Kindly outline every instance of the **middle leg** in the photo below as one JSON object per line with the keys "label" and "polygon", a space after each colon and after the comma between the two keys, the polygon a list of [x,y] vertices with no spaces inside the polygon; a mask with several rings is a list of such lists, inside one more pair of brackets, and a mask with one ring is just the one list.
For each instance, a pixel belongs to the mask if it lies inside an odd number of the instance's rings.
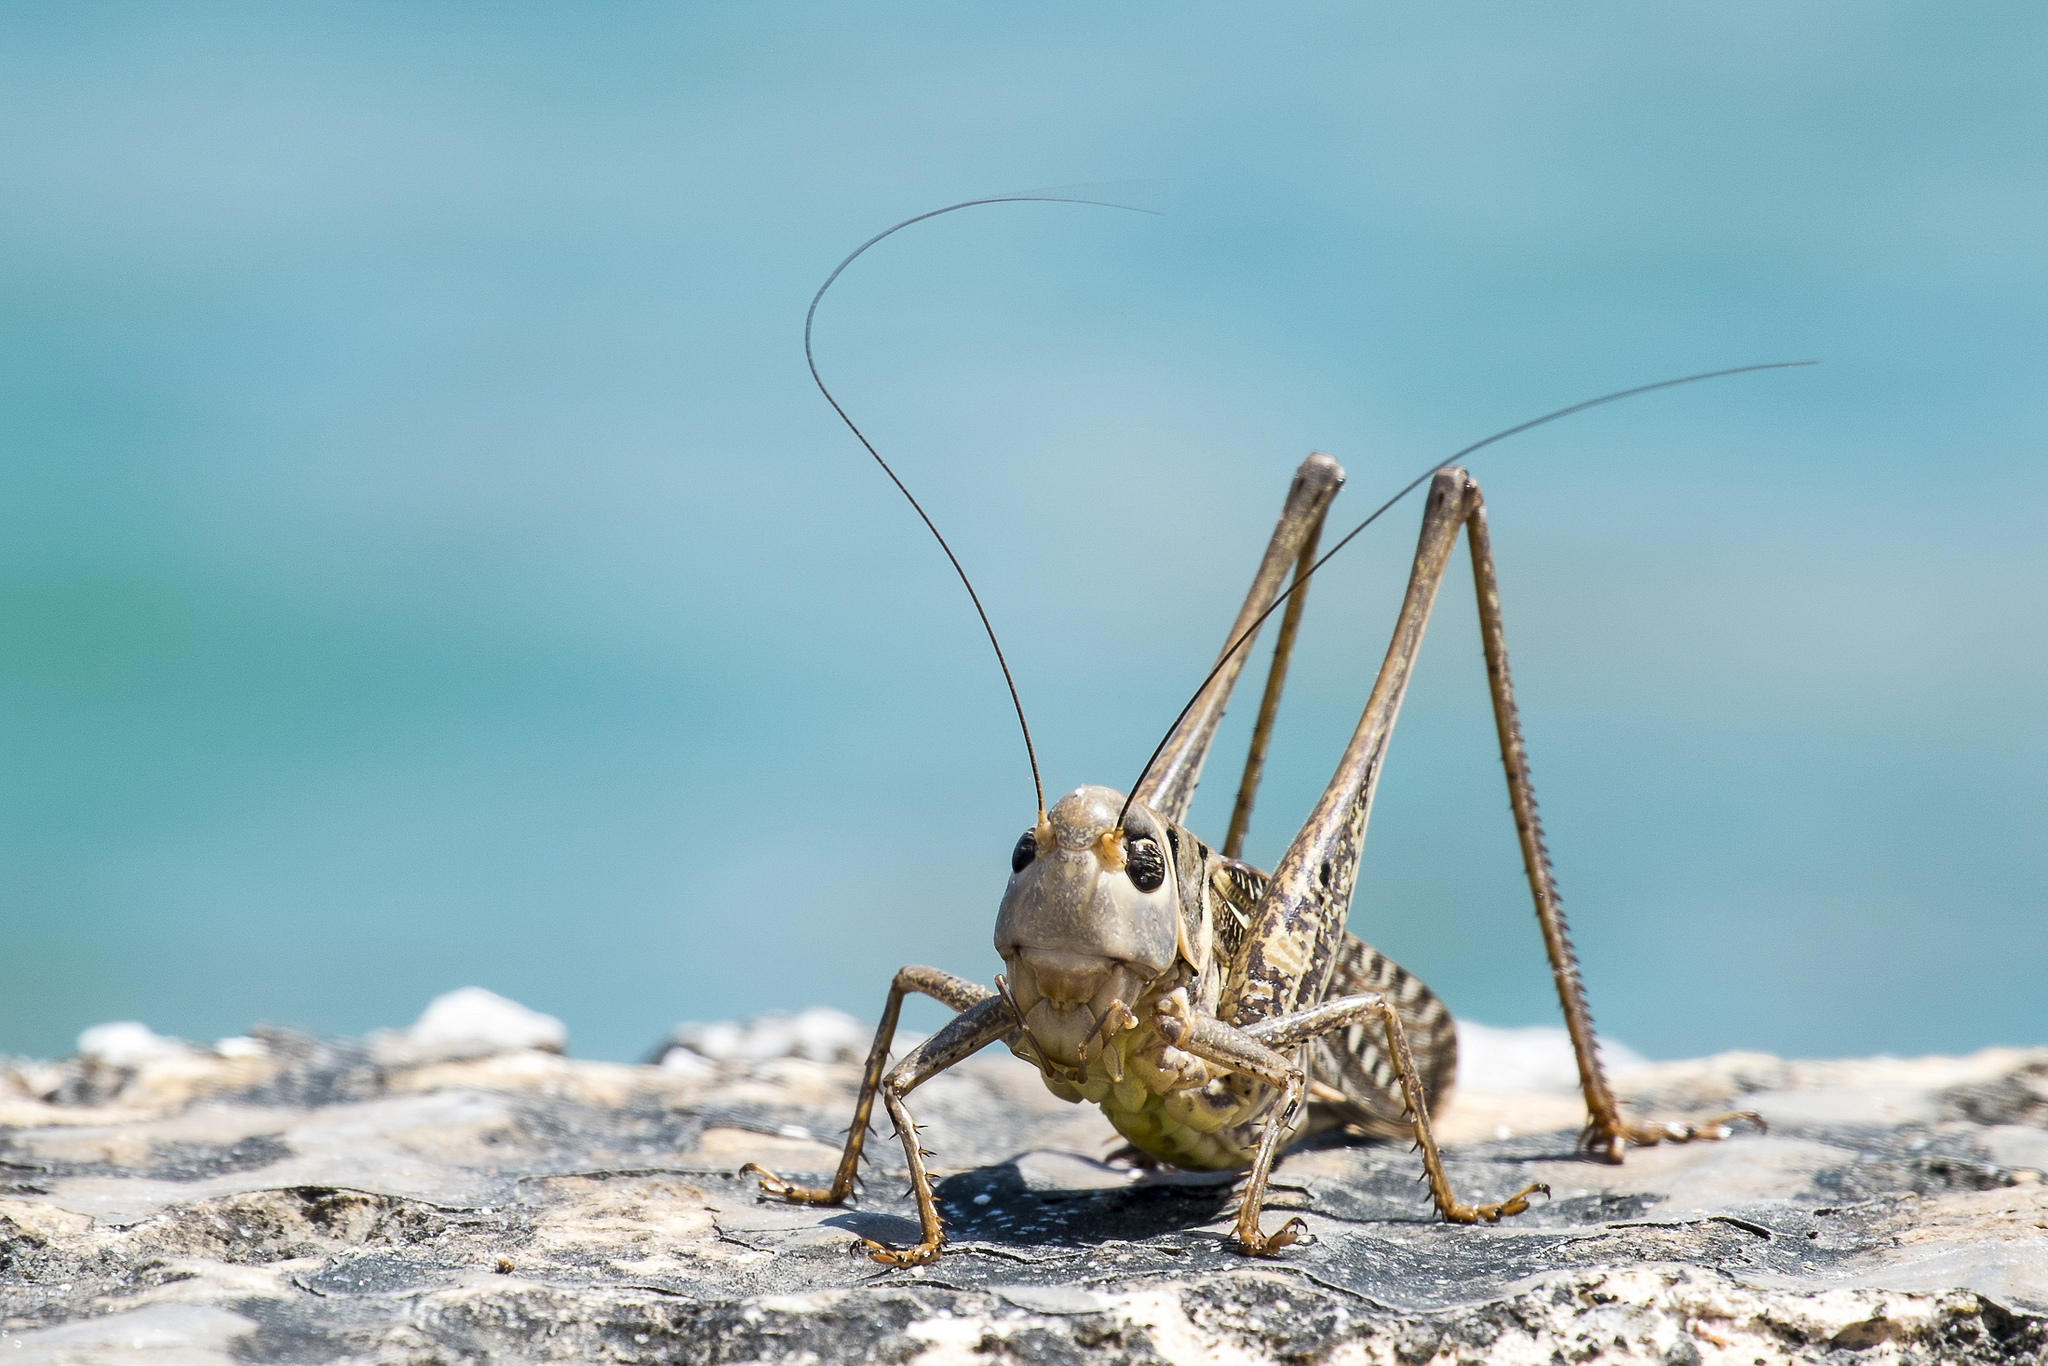
{"label": "middle leg", "polygon": [[1396,1004],[1384,995],[1368,993],[1334,999],[1320,1005],[1244,1027],[1238,1032],[1274,1049],[1310,1040],[1362,1021],[1376,1021],[1384,1033],[1387,1057],[1394,1069],[1436,1206],[1448,1223],[1492,1222],[1524,1212],[1528,1207],[1527,1197],[1535,1192],[1550,1193],[1548,1185],[1531,1183],[1499,1203],[1473,1205],[1457,1200],[1445,1171],[1430,1121],[1430,1095],[1417,1069]]}
{"label": "middle leg", "polygon": [[1235,1232],[1238,1248],[1251,1255],[1269,1255],[1298,1240],[1304,1224],[1296,1217],[1270,1236],[1260,1232],[1259,1221],[1272,1166],[1306,1090],[1305,1071],[1282,1051],[1368,1018],[1379,1021],[1386,1035],[1388,1056],[1393,1060],[1436,1207],[1448,1222],[1494,1222],[1526,1211],[1528,1195],[1549,1188],[1539,1184],[1526,1187],[1500,1203],[1473,1205],[1458,1200],[1445,1173],[1429,1121],[1429,1098],[1408,1047],[1397,1008],[1382,995],[1368,994],[1348,997],[1239,1028],[1209,1016],[1161,1012],[1162,1031],[1175,1046],[1233,1072],[1256,1079],[1278,1089],[1248,1177]]}

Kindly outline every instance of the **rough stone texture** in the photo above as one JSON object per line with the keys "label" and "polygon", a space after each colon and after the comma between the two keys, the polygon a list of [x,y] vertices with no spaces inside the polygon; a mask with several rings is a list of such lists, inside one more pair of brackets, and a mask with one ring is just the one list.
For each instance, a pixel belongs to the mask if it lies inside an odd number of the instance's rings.
{"label": "rough stone texture", "polygon": [[845,1211],[764,1204],[734,1169],[752,1159],[785,1173],[827,1171],[857,1076],[853,1063],[747,1049],[635,1068],[522,1050],[461,1057],[397,1034],[341,1043],[270,1031],[211,1051],[181,1048],[0,1068],[0,1362],[877,1361],[1528,1363],[2040,1362],[2048,1349],[2048,1050],[1991,1050],[1967,1058],[1796,1063],[1748,1053],[1636,1069],[1621,1084],[1634,1109],[1678,1118],[1739,1104],[1769,1116],[1770,1135],[1635,1152],[1617,1169],[1573,1157],[1577,1104],[1569,1093],[1462,1093],[1441,1124],[1461,1191],[1490,1199],[1532,1179],[1550,1182],[1557,1198],[1501,1228],[1452,1228],[1433,1221],[1406,1146],[1325,1144],[1289,1155],[1277,1171],[1274,1202],[1305,1214],[1315,1241],[1254,1262],[1225,1249],[1232,1185],[1206,1177],[1137,1174],[1101,1164],[1113,1138],[1096,1111],[1059,1103],[1014,1059],[986,1055],[918,1093],[954,1242],[936,1266],[890,1271],[849,1253],[853,1235],[911,1238],[898,1148],[881,1134],[863,1199]]}

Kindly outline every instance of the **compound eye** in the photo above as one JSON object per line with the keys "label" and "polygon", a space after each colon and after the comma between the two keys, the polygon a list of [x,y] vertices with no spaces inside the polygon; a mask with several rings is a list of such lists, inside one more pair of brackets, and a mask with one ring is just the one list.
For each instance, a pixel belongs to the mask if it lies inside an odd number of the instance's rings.
{"label": "compound eye", "polygon": [[1166,868],[1163,854],[1156,840],[1140,836],[1125,839],[1126,871],[1132,883],[1139,891],[1148,893],[1156,890],[1164,883]]}
{"label": "compound eye", "polygon": [[1022,872],[1037,856],[1037,839],[1035,829],[1026,831],[1019,839],[1013,849],[1011,860],[1013,873]]}

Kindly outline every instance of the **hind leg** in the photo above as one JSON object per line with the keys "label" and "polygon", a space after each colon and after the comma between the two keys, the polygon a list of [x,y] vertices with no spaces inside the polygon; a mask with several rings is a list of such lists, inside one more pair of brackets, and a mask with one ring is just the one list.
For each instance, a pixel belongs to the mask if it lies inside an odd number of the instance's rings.
{"label": "hind leg", "polygon": [[1625,1120],[1604,1074],[1576,958],[1564,918],[1536,804],[1509,669],[1497,580],[1485,511],[1474,484],[1466,528],[1474,575],[1488,679],[1509,795],[1534,906],[1580,1074],[1589,1119],[1581,1136],[1581,1147],[1605,1161],[1619,1163],[1627,1146],[1726,1138],[1738,1119],[1763,1130],[1765,1122],[1753,1111],[1732,1112],[1698,1124],[1666,1122],[1634,1123]]}

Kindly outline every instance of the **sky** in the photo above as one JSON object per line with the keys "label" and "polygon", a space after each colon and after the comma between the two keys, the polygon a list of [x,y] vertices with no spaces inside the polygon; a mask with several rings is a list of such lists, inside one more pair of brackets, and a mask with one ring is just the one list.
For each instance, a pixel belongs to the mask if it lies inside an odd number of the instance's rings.
{"label": "sky", "polygon": [[[2047,656],[2048,14],[2026,5],[1122,5],[11,5],[0,18],[0,875],[0,1052],[52,1057],[112,1018],[203,1041],[269,1022],[342,1035],[408,1023],[434,994],[473,982],[563,1018],[578,1055],[641,1058],[676,1024],[827,1003],[873,1019],[897,965],[928,962],[986,981],[1010,846],[1034,814],[1022,747],[987,644],[937,548],[809,384],[803,311],[834,263],[889,223],[968,197],[1070,187],[1155,211],[997,204],[918,224],[861,258],[818,309],[818,366],[954,543],[1006,643],[1053,795],[1088,781],[1125,789],[1222,642],[1299,459],[1323,449],[1349,472],[1332,524],[1349,526],[1415,474],[1485,434],[1595,394],[1703,369],[1812,357],[1820,366],[1705,383],[1589,412],[1479,453],[1532,769],[1597,1022],[1653,1058],[1744,1048],[1821,1056],[2048,1043],[2048,734],[2039,709]],[[1449,577],[1385,771],[1350,925],[1430,981],[1458,1015],[1498,1026],[1556,1021],[1495,756],[1466,570]],[[1317,576],[1247,856],[1270,867],[1330,776],[1385,648],[1421,509],[1409,499]],[[1262,662],[1227,723],[1191,824],[1220,840]]]}

